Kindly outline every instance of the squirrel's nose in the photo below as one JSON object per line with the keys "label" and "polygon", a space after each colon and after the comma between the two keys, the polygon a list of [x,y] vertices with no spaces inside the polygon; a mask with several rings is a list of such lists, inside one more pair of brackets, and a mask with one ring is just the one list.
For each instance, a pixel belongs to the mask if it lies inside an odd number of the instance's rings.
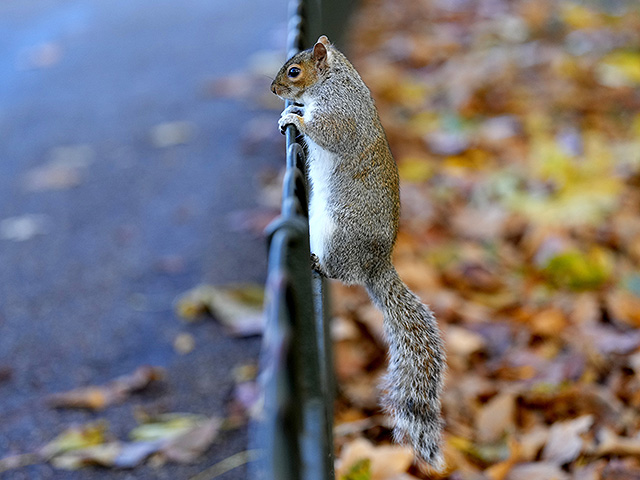
{"label": "squirrel's nose", "polygon": [[271,87],[271,91],[275,94],[277,95],[276,85],[275,82],[272,82]]}

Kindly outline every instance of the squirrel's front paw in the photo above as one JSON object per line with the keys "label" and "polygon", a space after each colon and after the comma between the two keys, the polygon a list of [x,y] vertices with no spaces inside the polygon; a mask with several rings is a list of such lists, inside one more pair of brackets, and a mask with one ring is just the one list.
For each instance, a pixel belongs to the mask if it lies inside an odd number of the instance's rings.
{"label": "squirrel's front paw", "polygon": [[287,126],[291,124],[295,126],[300,132],[304,123],[302,116],[298,115],[294,113],[285,113],[285,111],[278,121],[278,125],[280,130],[282,134],[284,134]]}
{"label": "squirrel's front paw", "polygon": [[292,104],[293,105],[289,105],[281,114],[281,118],[282,117],[288,114],[295,114],[299,116],[304,116],[304,107],[300,105]]}

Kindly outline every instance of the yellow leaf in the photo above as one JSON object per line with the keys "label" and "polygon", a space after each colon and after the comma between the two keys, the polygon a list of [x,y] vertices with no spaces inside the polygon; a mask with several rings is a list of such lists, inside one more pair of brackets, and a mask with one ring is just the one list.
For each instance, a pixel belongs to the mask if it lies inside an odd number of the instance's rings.
{"label": "yellow leaf", "polygon": [[143,424],[133,429],[129,435],[132,440],[142,441],[143,440],[148,441],[171,438],[184,433],[196,427],[206,421],[208,418],[201,415],[172,413],[158,416],[154,421]]}
{"label": "yellow leaf", "polygon": [[398,167],[400,178],[403,180],[411,182],[419,183],[429,179],[434,174],[434,168],[425,158],[409,157],[401,160]]}
{"label": "yellow leaf", "polygon": [[84,425],[69,428],[60,434],[50,442],[43,447],[41,451],[44,457],[50,458],[68,451],[77,450],[93,446],[99,445],[105,442],[105,435],[107,431],[107,424],[103,421],[89,423]]}
{"label": "yellow leaf", "polygon": [[371,480],[371,460],[367,458],[360,460],[352,465],[347,473],[340,478],[340,480]]}
{"label": "yellow leaf", "polygon": [[575,3],[563,2],[561,8],[560,16],[564,23],[575,29],[581,29],[596,28],[600,26],[604,23],[604,16],[584,5],[577,4]]}
{"label": "yellow leaf", "polygon": [[472,148],[458,155],[447,157],[444,164],[444,167],[451,170],[468,169],[477,170],[488,167],[491,156],[489,153],[482,149]]}
{"label": "yellow leaf", "polygon": [[607,86],[616,87],[623,87],[627,86],[632,87],[640,85],[640,52],[629,50],[619,50],[606,55],[596,68],[596,75],[600,83]]}

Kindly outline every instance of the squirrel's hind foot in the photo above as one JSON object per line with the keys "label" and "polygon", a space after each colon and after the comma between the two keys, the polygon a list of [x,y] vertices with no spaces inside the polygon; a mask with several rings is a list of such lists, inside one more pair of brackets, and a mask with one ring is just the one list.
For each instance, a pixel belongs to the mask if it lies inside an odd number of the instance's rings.
{"label": "squirrel's hind foot", "polygon": [[320,264],[320,262],[319,258],[316,254],[312,253],[310,257],[310,261],[312,270],[316,272],[320,275],[328,278],[328,276]]}

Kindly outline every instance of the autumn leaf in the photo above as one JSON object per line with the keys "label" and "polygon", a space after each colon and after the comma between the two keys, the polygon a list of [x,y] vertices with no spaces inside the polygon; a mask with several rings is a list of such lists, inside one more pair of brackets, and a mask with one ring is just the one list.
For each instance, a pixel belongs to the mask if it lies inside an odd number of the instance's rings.
{"label": "autumn leaf", "polygon": [[53,394],[48,396],[47,400],[50,405],[55,408],[84,408],[94,410],[101,410],[113,404],[122,402],[132,393],[145,389],[152,383],[162,380],[165,373],[162,367],[142,366],[130,374],[118,378],[103,386],[92,386],[82,387],[66,392]]}
{"label": "autumn leaf", "polygon": [[[399,446],[376,446],[361,437],[345,445],[336,466],[336,478],[351,478],[356,479],[363,478],[373,480],[390,480],[395,476],[407,471],[413,460],[413,454],[408,448]],[[347,477],[352,474],[365,476]]]}
{"label": "autumn leaf", "polygon": [[193,321],[206,314],[210,315],[223,324],[231,335],[243,337],[262,334],[263,322],[262,310],[264,299],[264,286],[249,284],[223,287],[216,287],[209,285],[201,285],[181,295],[176,302],[176,312],[182,318],[188,321]]}
{"label": "autumn leaf", "polygon": [[553,284],[560,287],[566,287],[577,290],[587,290],[599,287],[609,280],[612,273],[612,261],[606,250],[595,248],[586,254],[576,250],[572,250],[561,253],[550,258],[542,270],[548,280]]}
{"label": "autumn leaf", "polygon": [[96,422],[78,426],[70,427],[40,449],[42,456],[46,458],[51,458],[66,452],[99,445],[105,442],[107,431],[107,424],[104,422]]}
{"label": "autumn leaf", "polygon": [[341,480],[371,480],[371,459],[365,458],[353,464],[349,469],[347,473],[340,477]]}

